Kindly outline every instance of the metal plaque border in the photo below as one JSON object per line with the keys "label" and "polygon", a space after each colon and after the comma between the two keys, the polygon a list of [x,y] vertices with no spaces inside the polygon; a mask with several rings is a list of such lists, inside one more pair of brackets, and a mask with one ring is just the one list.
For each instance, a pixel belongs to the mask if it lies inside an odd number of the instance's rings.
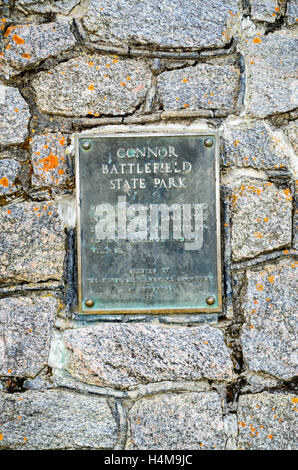
{"label": "metal plaque border", "polygon": [[[217,313],[222,312],[222,266],[221,243],[220,203],[220,178],[219,155],[219,132],[215,130],[187,130],[163,129],[163,131],[157,129],[155,132],[151,129],[147,131],[139,129],[135,129],[124,131],[122,130],[117,132],[111,132],[89,133],[85,132],[74,134],[75,142],[75,170],[76,192],[76,223],[77,235],[76,239],[77,257],[78,291],[78,298],[77,313],[87,315],[105,315],[122,314],[126,315],[133,314],[170,314]],[[185,136],[187,135],[213,137],[215,142],[215,193],[216,215],[216,228],[217,232],[216,237],[217,281],[218,279],[217,292],[218,307],[213,307],[199,308],[195,307],[189,308],[176,308],[166,309],[162,308],[134,309],[128,308],[118,309],[92,310],[84,310],[82,307],[82,284],[81,261],[81,234],[80,201],[79,157],[79,139],[110,137],[108,138],[123,137],[143,137],[166,136]]]}

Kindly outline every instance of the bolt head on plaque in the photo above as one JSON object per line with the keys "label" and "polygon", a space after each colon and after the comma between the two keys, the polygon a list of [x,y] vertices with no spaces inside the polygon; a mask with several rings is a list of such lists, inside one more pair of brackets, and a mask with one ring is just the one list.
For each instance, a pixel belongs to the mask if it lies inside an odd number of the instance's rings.
{"label": "bolt head on plaque", "polygon": [[213,305],[215,302],[215,298],[213,296],[209,296],[206,300],[206,303],[209,305]]}
{"label": "bolt head on plaque", "polygon": [[89,298],[90,299],[86,299],[85,304],[87,307],[92,307],[94,304],[94,300]]}
{"label": "bolt head on plaque", "polygon": [[81,145],[84,151],[85,150],[89,150],[91,147],[91,143],[88,141],[84,141]]}
{"label": "bolt head on plaque", "polygon": [[208,147],[209,148],[213,146],[213,140],[210,138],[206,138],[204,142],[205,147]]}

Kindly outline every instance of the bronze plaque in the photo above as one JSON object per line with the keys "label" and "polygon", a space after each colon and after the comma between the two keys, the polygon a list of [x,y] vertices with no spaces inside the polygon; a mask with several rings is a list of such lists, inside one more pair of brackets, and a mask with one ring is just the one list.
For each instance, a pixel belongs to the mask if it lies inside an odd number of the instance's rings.
{"label": "bronze plaque", "polygon": [[78,253],[79,311],[85,313],[172,313],[221,312],[221,278],[219,212],[218,141],[217,134],[167,133],[161,135],[153,134],[79,135],[76,140],[76,167],[78,214]]}

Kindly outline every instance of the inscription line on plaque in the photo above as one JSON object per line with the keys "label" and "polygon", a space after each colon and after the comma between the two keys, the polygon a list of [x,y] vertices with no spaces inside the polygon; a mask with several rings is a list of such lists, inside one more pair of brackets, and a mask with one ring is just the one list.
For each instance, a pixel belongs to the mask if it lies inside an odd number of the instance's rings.
{"label": "inscription line on plaque", "polygon": [[218,138],[216,133],[187,132],[182,134],[168,132],[163,134],[79,134],[76,138],[77,225],[78,231],[78,283],[79,311],[86,314],[125,313],[174,313],[221,312],[221,259],[220,248]]}

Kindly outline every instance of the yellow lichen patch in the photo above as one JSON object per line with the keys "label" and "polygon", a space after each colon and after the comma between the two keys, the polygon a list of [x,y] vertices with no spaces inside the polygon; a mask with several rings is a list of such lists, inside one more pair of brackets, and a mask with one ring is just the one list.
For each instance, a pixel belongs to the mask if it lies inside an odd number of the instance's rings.
{"label": "yellow lichen patch", "polygon": [[263,285],[259,284],[256,285],[257,290],[262,291],[263,291]]}
{"label": "yellow lichen patch", "polygon": [[94,84],[90,84],[88,87],[88,89],[92,91],[93,89],[94,91]]}
{"label": "yellow lichen patch", "polygon": [[292,403],[298,403],[298,398],[297,397],[293,397],[292,399]]}
{"label": "yellow lichen patch", "polygon": [[261,43],[261,39],[259,37],[255,37],[253,40],[253,43],[257,44]]}
{"label": "yellow lichen patch", "polygon": [[268,277],[269,282],[272,284],[273,284],[274,280],[274,276],[272,275]]}
{"label": "yellow lichen patch", "polygon": [[4,440],[3,439],[3,435],[4,434],[0,433],[0,441]]}

